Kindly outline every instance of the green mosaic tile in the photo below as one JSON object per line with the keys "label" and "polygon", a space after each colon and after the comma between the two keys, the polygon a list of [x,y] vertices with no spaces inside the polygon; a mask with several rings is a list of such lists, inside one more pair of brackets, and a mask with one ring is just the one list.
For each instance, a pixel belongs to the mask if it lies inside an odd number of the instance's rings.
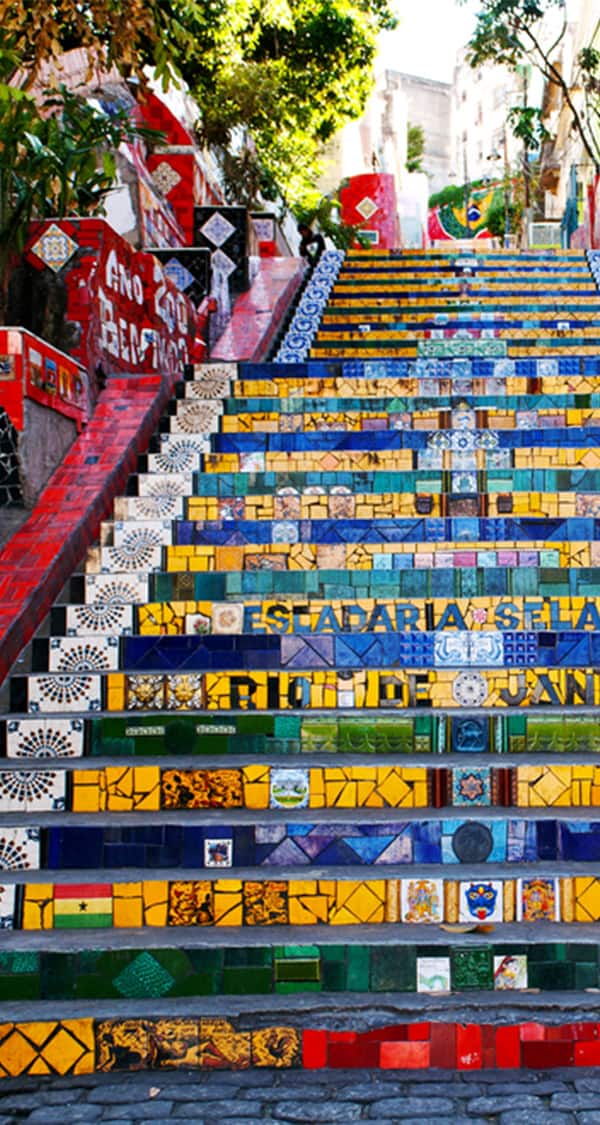
{"label": "green mosaic tile", "polygon": [[271,967],[262,968],[249,966],[243,967],[226,967],[223,971],[223,993],[228,995],[243,994],[262,994],[271,993],[273,988],[272,973]]}
{"label": "green mosaic tile", "polygon": [[575,978],[574,985],[577,990],[593,989],[597,989],[600,981],[600,977],[597,964],[582,962],[575,964]]}
{"label": "green mosaic tile", "polygon": [[462,949],[452,949],[450,954],[451,958],[451,985],[453,990],[461,991],[472,989],[481,989],[488,990],[493,987],[493,958],[491,948],[483,947],[475,947]]}
{"label": "green mosaic tile", "polygon": [[345,991],[347,988],[347,977],[345,965],[340,962],[330,961],[332,962],[324,962],[322,966],[322,987],[324,991]]}
{"label": "green mosaic tile", "polygon": [[322,984],[319,982],[278,982],[275,987],[276,994],[287,994],[311,992],[322,992]]}
{"label": "green mosaic tile", "polygon": [[129,999],[149,997],[156,998],[167,994],[171,989],[174,983],[174,978],[149,952],[142,952],[117,976],[113,980],[113,985],[121,995]]}
{"label": "green mosaic tile", "polygon": [[371,990],[379,992],[386,991],[405,991],[414,992],[416,988],[416,946],[398,946],[396,947],[376,947],[371,950]]}
{"label": "green mosaic tile", "polygon": [[220,971],[215,970],[214,972],[198,973],[194,973],[183,979],[176,981],[170,994],[171,996],[186,997],[206,996],[219,994],[221,990],[220,986],[221,978]]}
{"label": "green mosaic tile", "polygon": [[0,952],[0,973],[5,974],[26,974],[39,972],[40,962],[40,953],[33,951],[21,951],[17,952]]}
{"label": "green mosaic tile", "polygon": [[363,946],[353,946],[348,946],[347,957],[347,986],[349,990],[358,991],[369,991],[370,964],[370,953],[369,949]]}
{"label": "green mosaic tile", "polygon": [[291,958],[288,960],[275,959],[275,979],[277,982],[292,981],[320,981],[320,964],[318,959],[307,960],[298,958]]}
{"label": "green mosaic tile", "polygon": [[21,1001],[36,1000],[42,998],[40,975],[20,973],[15,975],[0,973],[0,993],[3,1001]]}
{"label": "green mosaic tile", "polygon": [[571,962],[550,960],[544,961],[528,958],[528,987],[554,991],[569,990],[575,988],[575,964]]}

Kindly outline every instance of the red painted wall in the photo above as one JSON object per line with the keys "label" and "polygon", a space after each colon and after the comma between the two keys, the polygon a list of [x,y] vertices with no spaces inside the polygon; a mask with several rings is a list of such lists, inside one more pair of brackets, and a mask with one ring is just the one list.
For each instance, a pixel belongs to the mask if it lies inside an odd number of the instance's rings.
{"label": "red painted wall", "polygon": [[354,225],[360,225],[364,232],[373,232],[373,247],[380,249],[393,249],[399,247],[395,187],[393,174],[369,173],[351,177],[340,193],[341,215],[343,222]]}

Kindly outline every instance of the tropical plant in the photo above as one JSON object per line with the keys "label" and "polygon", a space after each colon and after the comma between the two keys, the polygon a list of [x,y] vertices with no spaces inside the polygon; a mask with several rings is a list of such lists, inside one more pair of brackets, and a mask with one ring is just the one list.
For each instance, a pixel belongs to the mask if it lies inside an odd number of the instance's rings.
{"label": "tropical plant", "polygon": [[0,319],[4,314],[9,270],[22,251],[33,220],[51,217],[62,218],[69,215],[90,215],[100,212],[105,196],[113,186],[116,172],[115,151],[123,140],[149,135],[149,130],[140,130],[122,108],[109,114],[61,85],[36,99],[24,89],[9,82],[19,60],[11,44],[0,49]]}
{"label": "tropical plant", "polygon": [[408,172],[421,172],[425,145],[425,135],[422,126],[409,123],[407,127],[407,151],[406,168]]}
{"label": "tropical plant", "polygon": [[324,195],[314,201],[312,206],[298,206],[294,208],[294,215],[298,223],[307,225],[312,228],[317,228],[323,236],[329,238],[337,248],[347,250],[357,243],[364,246],[370,245],[369,240],[362,232],[359,225],[349,224],[341,220],[341,205],[338,194],[343,184],[335,192],[329,195]]}

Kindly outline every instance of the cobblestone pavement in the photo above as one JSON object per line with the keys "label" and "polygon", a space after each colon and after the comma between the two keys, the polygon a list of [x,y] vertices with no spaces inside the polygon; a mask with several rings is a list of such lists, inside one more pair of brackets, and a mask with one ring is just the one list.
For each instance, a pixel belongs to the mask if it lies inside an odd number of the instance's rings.
{"label": "cobblestone pavement", "polygon": [[349,1070],[317,1071],[211,1072],[200,1077],[197,1071],[113,1074],[38,1080],[28,1078],[4,1080],[0,1092],[0,1125],[23,1121],[30,1125],[59,1123],[96,1122],[106,1125],[128,1122],[139,1124],[183,1120],[200,1125],[287,1125],[330,1125],[348,1125],[360,1121],[380,1125],[415,1125],[430,1122],[440,1125],[482,1125],[491,1121],[504,1125],[600,1125],[600,1070],[576,1070],[480,1072],[460,1073],[430,1070],[425,1072]]}

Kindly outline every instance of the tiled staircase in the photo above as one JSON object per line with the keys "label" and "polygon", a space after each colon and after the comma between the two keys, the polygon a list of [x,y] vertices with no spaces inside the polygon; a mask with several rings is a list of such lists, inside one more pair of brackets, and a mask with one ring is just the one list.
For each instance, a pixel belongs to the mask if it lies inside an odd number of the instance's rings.
{"label": "tiled staircase", "polygon": [[[584,255],[361,254],[348,255],[329,295],[316,277],[273,364],[211,365],[188,373],[82,574],[74,576],[8,683],[2,737],[0,861],[6,873],[1,898],[0,988],[11,1009],[0,1032],[0,1074],[40,1073],[155,1066],[514,1066],[600,1062],[600,1024],[549,1025],[550,995],[586,1012],[600,983],[597,924],[600,919],[600,723],[600,301]],[[495,992],[497,1020],[507,993],[526,998],[522,1023],[494,1028],[473,1018]]]}

